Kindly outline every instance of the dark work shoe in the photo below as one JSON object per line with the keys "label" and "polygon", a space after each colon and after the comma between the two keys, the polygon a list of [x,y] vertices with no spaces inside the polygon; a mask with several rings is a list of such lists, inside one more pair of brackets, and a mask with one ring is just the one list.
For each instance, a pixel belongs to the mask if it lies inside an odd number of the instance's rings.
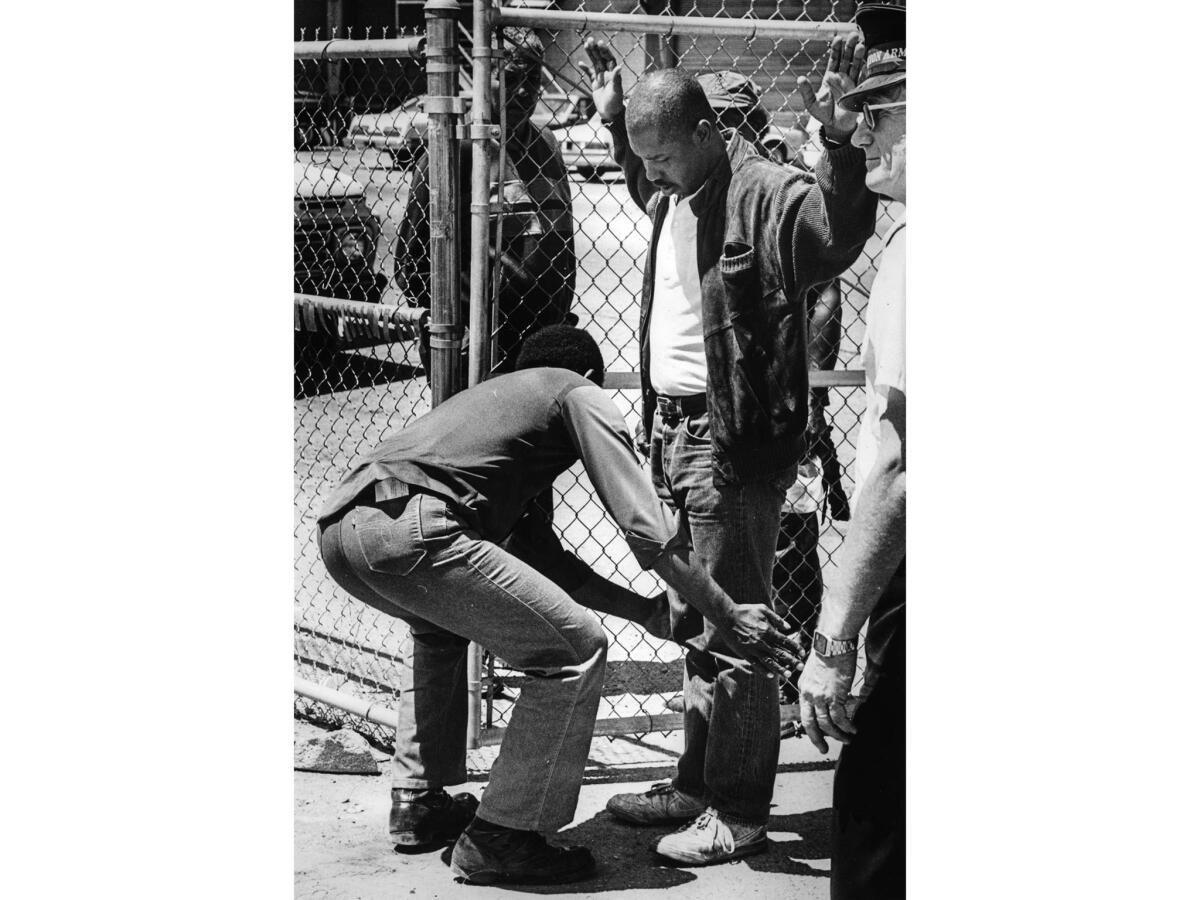
{"label": "dark work shoe", "polygon": [[469,793],[461,793],[451,797],[443,789],[415,790],[393,788],[391,809],[389,819],[389,834],[397,852],[411,852],[443,845],[459,836],[473,818],[479,801]]}
{"label": "dark work shoe", "polygon": [[500,883],[529,884],[558,884],[584,880],[595,873],[595,859],[586,847],[561,847],[549,844],[538,832],[505,829],[483,832],[468,829],[459,838],[452,852],[451,869],[458,882],[473,885],[484,885]]}
{"label": "dark work shoe", "polygon": [[632,824],[649,825],[690,821],[705,811],[706,805],[702,799],[678,790],[671,781],[654,784],[647,792],[616,794],[607,801],[606,809],[616,817]]}

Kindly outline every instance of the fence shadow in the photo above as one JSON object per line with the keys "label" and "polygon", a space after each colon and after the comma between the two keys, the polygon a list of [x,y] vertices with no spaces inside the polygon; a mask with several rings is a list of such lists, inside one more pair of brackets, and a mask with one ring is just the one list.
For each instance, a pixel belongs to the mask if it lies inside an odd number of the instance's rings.
{"label": "fence shadow", "polygon": [[[611,660],[606,662],[602,696],[658,693],[671,694],[678,693],[683,681],[683,658],[669,661],[651,660]],[[527,684],[529,677],[518,671],[499,667],[492,681],[499,689],[493,699],[512,700],[517,692]]]}

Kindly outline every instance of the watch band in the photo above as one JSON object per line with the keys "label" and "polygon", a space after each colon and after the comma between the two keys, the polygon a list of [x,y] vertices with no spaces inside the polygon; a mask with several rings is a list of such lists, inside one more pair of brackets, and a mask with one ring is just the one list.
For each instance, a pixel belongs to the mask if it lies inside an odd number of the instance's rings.
{"label": "watch band", "polygon": [[857,636],[851,640],[832,639],[817,630],[813,638],[813,651],[818,655],[823,657],[838,656],[857,652]]}

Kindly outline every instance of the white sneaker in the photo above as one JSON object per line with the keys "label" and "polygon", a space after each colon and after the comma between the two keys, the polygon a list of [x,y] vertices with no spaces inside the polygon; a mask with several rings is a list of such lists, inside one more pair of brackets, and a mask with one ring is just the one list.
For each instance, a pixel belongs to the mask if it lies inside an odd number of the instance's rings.
{"label": "white sneaker", "polygon": [[658,853],[678,862],[694,865],[705,865],[723,862],[762,852],[767,849],[766,825],[752,826],[722,819],[719,812],[710,807],[693,821],[683,828],[662,838],[656,848]]}

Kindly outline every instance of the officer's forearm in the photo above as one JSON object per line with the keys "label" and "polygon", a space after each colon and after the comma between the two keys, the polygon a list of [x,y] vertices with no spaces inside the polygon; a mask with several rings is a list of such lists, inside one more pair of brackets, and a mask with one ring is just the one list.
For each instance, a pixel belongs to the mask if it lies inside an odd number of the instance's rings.
{"label": "officer's forearm", "polygon": [[722,626],[728,623],[735,605],[733,601],[699,565],[691,548],[673,550],[659,557],[653,565],[653,570],[681,595],[682,599],[713,623]]}
{"label": "officer's forearm", "polygon": [[663,619],[666,614],[666,597],[661,594],[654,597],[647,597],[613,583],[602,577],[593,573],[584,583],[570,593],[571,598],[581,605],[600,613],[614,615],[639,625],[656,636],[663,637]]}
{"label": "officer's forearm", "polygon": [[880,458],[862,489],[838,563],[838,575],[833,579],[823,601],[817,629],[829,637],[849,639],[861,630],[905,554],[906,472],[900,459]]}

